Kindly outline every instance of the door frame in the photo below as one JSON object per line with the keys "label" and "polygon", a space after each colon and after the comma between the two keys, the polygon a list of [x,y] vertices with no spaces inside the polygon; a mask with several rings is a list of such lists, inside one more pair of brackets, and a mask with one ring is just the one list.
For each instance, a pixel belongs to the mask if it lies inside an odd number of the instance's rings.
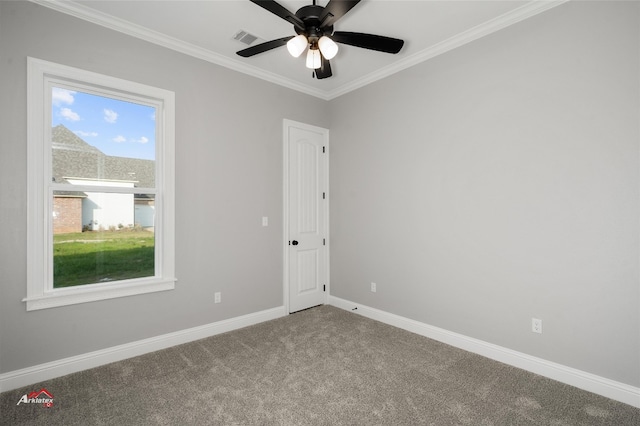
{"label": "door frame", "polygon": [[283,250],[283,303],[287,315],[290,314],[290,309],[289,250],[288,244],[289,238],[289,212],[290,208],[289,197],[289,185],[290,181],[289,170],[290,161],[289,154],[289,127],[295,127],[320,133],[323,135],[325,151],[324,172],[324,185],[326,194],[326,198],[323,204],[324,208],[324,227],[326,236],[325,255],[325,267],[326,287],[323,302],[326,303],[330,290],[330,257],[329,198],[329,129],[324,128],[288,119],[283,119],[283,227],[283,238],[282,242]]}

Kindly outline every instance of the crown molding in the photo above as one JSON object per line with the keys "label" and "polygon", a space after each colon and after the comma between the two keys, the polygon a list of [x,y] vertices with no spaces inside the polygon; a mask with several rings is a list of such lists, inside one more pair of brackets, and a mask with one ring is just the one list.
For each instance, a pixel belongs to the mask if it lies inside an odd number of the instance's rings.
{"label": "crown molding", "polygon": [[535,0],[518,8],[478,25],[398,61],[388,66],[379,69],[329,92],[327,98],[333,99],[418,64],[505,28],[565,3],[571,0]]}
{"label": "crown molding", "polygon": [[520,7],[465,31],[389,65],[330,91],[321,90],[245,63],[219,54],[198,46],[119,18],[95,10],[72,1],[50,0],[28,0],[34,3],[137,38],[218,65],[325,100],[330,100],[367,85],[471,42],[570,1],[571,0],[535,0]]}
{"label": "crown molding", "polygon": [[110,15],[71,1],[49,0],[28,0],[34,3],[57,11],[148,42],[209,62],[301,92],[321,99],[328,100],[326,92],[304,84],[288,79],[276,74],[219,54],[201,47],[133,23]]}

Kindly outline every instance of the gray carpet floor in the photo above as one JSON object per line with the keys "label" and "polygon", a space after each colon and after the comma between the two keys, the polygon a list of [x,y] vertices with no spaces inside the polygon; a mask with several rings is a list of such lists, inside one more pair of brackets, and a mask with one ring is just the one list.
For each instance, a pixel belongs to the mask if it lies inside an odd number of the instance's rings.
{"label": "gray carpet floor", "polygon": [[[555,425],[640,425],[640,409],[599,396],[330,306],[322,306],[257,325],[58,378],[0,394],[0,424],[5,425]],[[38,404],[17,404],[21,396],[44,387],[55,397],[51,409]]]}

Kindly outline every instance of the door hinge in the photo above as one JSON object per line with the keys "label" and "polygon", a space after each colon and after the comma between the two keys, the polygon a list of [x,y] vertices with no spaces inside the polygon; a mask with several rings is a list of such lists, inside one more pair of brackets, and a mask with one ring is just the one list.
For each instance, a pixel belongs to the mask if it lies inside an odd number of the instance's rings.
{"label": "door hinge", "polygon": [[323,285],[323,292],[326,292],[326,285]]}
{"label": "door hinge", "polygon": [[322,152],[325,153],[325,146],[322,147]]}
{"label": "door hinge", "polygon": [[322,198],[325,199],[326,195],[325,191],[324,193],[323,191]]}
{"label": "door hinge", "polygon": [[323,238],[323,245],[326,245],[326,240],[327,239]]}

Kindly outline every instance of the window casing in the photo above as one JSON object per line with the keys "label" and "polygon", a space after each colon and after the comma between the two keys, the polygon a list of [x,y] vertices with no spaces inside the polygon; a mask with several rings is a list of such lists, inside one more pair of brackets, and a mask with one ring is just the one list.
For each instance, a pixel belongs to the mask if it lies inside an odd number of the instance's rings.
{"label": "window casing", "polygon": [[[174,260],[174,119],[175,113],[174,92],[33,58],[28,58],[28,179],[27,183],[28,197],[28,262],[26,310],[34,310],[173,289],[175,285]],[[149,187],[136,187],[132,184],[102,180],[85,182],[81,179],[70,179],[60,182],[53,178],[52,161],[52,93],[53,89],[64,89],[147,106],[155,109],[155,150],[153,184]],[[66,287],[54,287],[54,260],[53,243],[55,207],[54,199],[56,195],[69,193],[100,194],[107,198],[143,196],[153,199],[154,209],[153,229],[154,233],[153,272],[139,278],[126,278]]]}

